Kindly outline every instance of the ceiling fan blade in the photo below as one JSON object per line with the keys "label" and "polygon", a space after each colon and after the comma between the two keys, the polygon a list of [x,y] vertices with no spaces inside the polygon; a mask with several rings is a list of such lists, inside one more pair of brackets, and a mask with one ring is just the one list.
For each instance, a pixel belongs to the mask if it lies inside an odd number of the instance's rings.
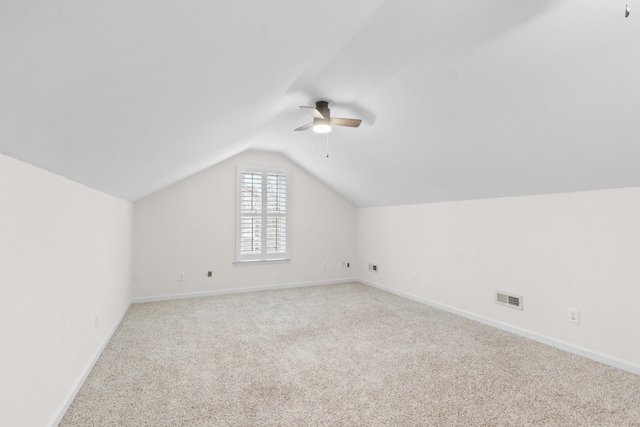
{"label": "ceiling fan blade", "polygon": [[300,106],[301,109],[304,109],[304,111],[307,111],[312,117],[320,119],[324,119],[325,117],[314,107],[304,106]]}
{"label": "ceiling fan blade", "polygon": [[314,126],[315,123],[313,122],[304,125],[298,128],[294,129],[294,131],[303,131],[309,129]]}
{"label": "ceiling fan blade", "polygon": [[361,119],[339,118],[331,118],[330,121],[331,125],[341,126],[352,127],[359,127],[362,121]]}

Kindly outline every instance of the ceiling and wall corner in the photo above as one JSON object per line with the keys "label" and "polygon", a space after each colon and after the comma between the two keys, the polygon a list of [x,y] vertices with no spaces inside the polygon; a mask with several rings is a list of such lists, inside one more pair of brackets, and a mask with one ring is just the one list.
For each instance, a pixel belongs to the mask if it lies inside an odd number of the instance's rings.
{"label": "ceiling and wall corner", "polygon": [[[299,1],[192,2],[188,5],[170,2],[25,2],[9,0],[0,5],[0,152],[132,202],[248,149],[280,152],[358,207],[381,206],[640,186],[638,128],[633,124],[640,97],[640,22],[632,15],[625,20],[622,4],[592,0],[505,0],[438,2],[376,0],[342,2],[326,0],[323,7]],[[326,141],[310,133],[292,132],[308,120],[298,107],[329,97],[334,117],[361,117],[364,123],[357,129],[336,129],[329,136],[330,158],[325,157]]]}

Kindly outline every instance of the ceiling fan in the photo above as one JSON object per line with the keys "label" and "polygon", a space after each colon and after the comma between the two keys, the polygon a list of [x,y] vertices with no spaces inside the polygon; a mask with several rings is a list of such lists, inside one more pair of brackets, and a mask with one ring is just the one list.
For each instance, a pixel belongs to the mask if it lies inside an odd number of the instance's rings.
{"label": "ceiling fan", "polygon": [[330,109],[328,108],[329,102],[321,100],[316,102],[316,107],[300,106],[300,108],[308,112],[313,118],[313,122],[304,125],[298,128],[294,129],[294,131],[302,131],[312,128],[317,133],[327,133],[331,131],[331,126],[344,126],[357,128],[361,123],[362,119],[340,118],[330,118]]}

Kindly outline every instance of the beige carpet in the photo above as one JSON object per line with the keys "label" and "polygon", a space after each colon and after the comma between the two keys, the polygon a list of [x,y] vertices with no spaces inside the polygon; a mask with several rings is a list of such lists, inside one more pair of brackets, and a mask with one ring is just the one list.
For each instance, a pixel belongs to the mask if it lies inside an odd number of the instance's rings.
{"label": "beige carpet", "polygon": [[140,304],[132,306],[63,419],[61,426],[277,426],[357,425],[434,426],[516,426],[533,425],[566,426],[640,426],[640,377],[360,284],[355,283]]}

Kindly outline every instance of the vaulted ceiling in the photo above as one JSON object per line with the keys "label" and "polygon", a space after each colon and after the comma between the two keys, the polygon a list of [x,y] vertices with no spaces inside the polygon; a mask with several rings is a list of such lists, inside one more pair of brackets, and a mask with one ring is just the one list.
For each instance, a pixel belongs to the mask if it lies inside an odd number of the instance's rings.
{"label": "vaulted ceiling", "polygon": [[[640,5],[625,19],[623,0],[459,0],[454,2],[415,0],[363,0],[310,2],[297,0],[163,1],[4,0],[0,4],[0,152],[125,199],[135,200],[250,148],[280,152],[358,206],[377,206],[640,186]],[[328,136],[329,158],[326,136],[292,130],[310,121],[299,105],[311,105],[317,99],[330,99],[333,116],[363,118],[359,129],[335,128]]]}

